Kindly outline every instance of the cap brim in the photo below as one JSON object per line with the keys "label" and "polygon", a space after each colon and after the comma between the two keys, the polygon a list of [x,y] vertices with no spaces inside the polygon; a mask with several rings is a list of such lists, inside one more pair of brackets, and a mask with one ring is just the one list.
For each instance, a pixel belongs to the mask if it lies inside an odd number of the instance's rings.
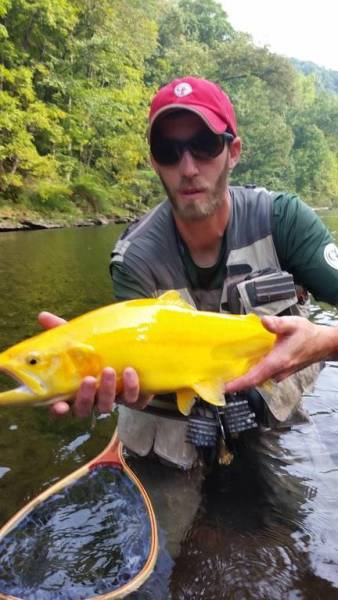
{"label": "cap brim", "polygon": [[150,136],[151,130],[153,125],[158,118],[166,113],[169,113],[174,111],[180,109],[192,112],[198,115],[213,132],[218,134],[225,132],[228,127],[228,123],[225,122],[212,111],[206,107],[198,105],[186,104],[178,104],[171,104],[167,106],[163,107],[154,114],[149,125],[148,132],[148,137]]}

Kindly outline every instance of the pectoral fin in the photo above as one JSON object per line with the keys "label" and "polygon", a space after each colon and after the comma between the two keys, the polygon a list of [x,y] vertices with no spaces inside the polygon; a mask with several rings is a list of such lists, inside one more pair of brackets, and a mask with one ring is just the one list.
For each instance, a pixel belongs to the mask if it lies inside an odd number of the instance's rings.
{"label": "pectoral fin", "polygon": [[72,362],[74,363],[78,372],[82,376],[91,375],[96,376],[101,372],[103,365],[100,357],[97,353],[94,347],[86,344],[78,343],[78,344],[71,346],[67,349],[67,353]]}
{"label": "pectoral fin", "polygon": [[195,402],[195,394],[194,390],[188,388],[177,390],[177,405],[180,412],[186,416],[190,414],[191,409]]}
{"label": "pectoral fin", "polygon": [[205,381],[197,383],[193,387],[195,391],[202,399],[211,404],[218,406],[225,406],[224,390],[224,384],[223,380],[217,380],[215,381]]}

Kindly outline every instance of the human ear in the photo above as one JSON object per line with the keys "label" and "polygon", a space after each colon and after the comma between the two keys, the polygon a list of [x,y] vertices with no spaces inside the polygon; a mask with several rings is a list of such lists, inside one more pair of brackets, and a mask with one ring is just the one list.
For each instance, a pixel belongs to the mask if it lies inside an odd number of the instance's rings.
{"label": "human ear", "polygon": [[229,148],[229,168],[232,170],[238,163],[239,162],[242,145],[241,139],[239,137],[235,137],[233,141],[230,143]]}
{"label": "human ear", "polygon": [[157,163],[153,157],[151,153],[150,155],[150,158],[151,164],[154,170],[158,175],[159,172],[159,167]]}

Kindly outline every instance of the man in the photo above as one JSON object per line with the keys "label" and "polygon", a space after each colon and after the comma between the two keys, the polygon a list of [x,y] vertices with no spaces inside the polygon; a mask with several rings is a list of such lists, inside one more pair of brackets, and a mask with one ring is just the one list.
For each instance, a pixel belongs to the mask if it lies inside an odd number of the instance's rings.
{"label": "man", "polygon": [[[168,198],[126,232],[113,251],[111,267],[115,293],[118,300],[158,295],[165,290],[174,288],[199,309],[230,312],[255,312],[260,315],[279,314],[299,315],[307,314],[307,290],[319,299],[336,305],[338,297],[338,261],[335,247],[327,230],[311,209],[294,196],[258,189],[229,186],[229,175],[240,159],[241,141],[237,134],[236,116],[230,100],[218,86],[206,80],[187,77],[172,82],[159,91],[151,104],[148,135],[152,165],[162,182]],[[312,367],[298,373],[299,369],[330,354],[335,343],[329,328],[320,328],[297,316],[291,316],[280,319],[265,316],[264,325],[278,334],[278,341],[270,355],[246,376],[227,385],[226,392],[260,385],[268,377],[274,376],[278,380],[298,371],[269,393],[260,388],[256,393],[248,393],[250,405],[265,425],[282,427],[304,418],[300,395],[312,384],[319,369]],[[137,374],[130,365],[124,372],[124,395],[120,398],[119,433],[124,444],[137,454],[143,456],[153,452],[161,458],[184,469],[190,468],[197,459],[196,447],[186,442],[186,423],[178,419],[171,399],[154,400],[140,393]],[[96,401],[97,410],[104,412],[110,409],[115,399],[115,373],[110,366],[104,370],[99,391],[93,378],[85,378],[75,402],[75,413],[79,416],[87,416]],[[45,327],[58,324],[50,315],[42,314],[39,319]],[[68,410],[68,405],[60,403],[53,410],[59,414]],[[130,409],[149,407],[144,413]],[[161,416],[166,408],[171,418]],[[309,334],[314,344],[307,343]],[[288,273],[293,275],[295,287]]]}

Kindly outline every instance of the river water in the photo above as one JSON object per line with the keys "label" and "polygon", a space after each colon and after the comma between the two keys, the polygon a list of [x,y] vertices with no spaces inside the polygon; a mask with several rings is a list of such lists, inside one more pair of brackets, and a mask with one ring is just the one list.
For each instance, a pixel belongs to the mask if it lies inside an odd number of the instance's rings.
{"label": "river water", "polygon": [[[327,364],[320,376],[314,392],[304,399],[311,418],[310,423],[283,434],[267,433],[258,453],[244,449],[235,464],[225,472],[215,472],[200,485],[198,494],[181,492],[186,505],[180,502],[181,481],[176,481],[177,496],[170,497],[170,510],[164,514],[165,497],[161,498],[164,471],[155,466],[158,488],[151,490],[161,529],[161,554],[157,572],[140,591],[131,596],[136,600],[227,599],[231,600],[338,599],[338,401],[338,364]],[[91,228],[9,233],[0,234],[0,350],[40,330],[35,317],[40,310],[49,310],[67,318],[111,302],[113,295],[108,269],[109,254],[122,226],[104,226]],[[99,419],[93,429],[90,420],[78,421],[71,418],[52,420],[45,408],[7,408],[0,409],[0,524],[2,524],[31,498],[96,455],[107,444],[115,425],[115,415]],[[337,318],[336,310],[313,303],[312,318],[317,322],[333,325]],[[179,529],[181,515],[188,511],[191,507],[189,526],[180,532],[180,543],[172,552],[166,529]],[[338,215],[329,212],[324,219],[338,241]],[[189,476],[183,485],[189,488]]]}

